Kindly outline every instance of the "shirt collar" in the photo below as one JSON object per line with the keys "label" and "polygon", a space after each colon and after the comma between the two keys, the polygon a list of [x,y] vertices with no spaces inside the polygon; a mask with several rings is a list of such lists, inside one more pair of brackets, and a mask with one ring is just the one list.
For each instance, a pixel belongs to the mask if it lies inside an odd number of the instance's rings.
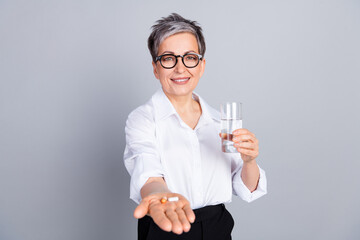
{"label": "shirt collar", "polygon": [[210,121],[214,121],[220,122],[220,113],[212,107],[209,105],[207,103],[203,98],[196,93],[194,92],[193,94],[193,98],[199,102],[202,109],[202,116],[201,116],[206,122]]}
{"label": "shirt collar", "polygon": [[[177,113],[175,109],[168,98],[164,93],[162,88],[161,88],[152,96],[152,100],[154,104],[155,114],[155,120],[160,120],[168,117],[172,115]],[[212,121],[214,120],[220,122],[220,115],[218,111],[217,111],[206,103],[198,94],[193,92],[193,98],[199,102],[202,109],[202,116],[201,116],[205,122]]]}
{"label": "shirt collar", "polygon": [[174,114],[176,114],[176,111],[172,104],[163,91],[161,87],[152,97],[153,105],[154,103],[155,115],[155,120],[160,120],[168,117]]}

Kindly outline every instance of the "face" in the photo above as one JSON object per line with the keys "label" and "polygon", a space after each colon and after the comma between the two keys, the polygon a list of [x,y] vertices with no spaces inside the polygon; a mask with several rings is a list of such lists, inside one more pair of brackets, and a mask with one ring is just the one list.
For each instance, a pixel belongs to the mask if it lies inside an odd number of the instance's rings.
{"label": "face", "polygon": [[[166,95],[170,98],[174,98],[178,97],[185,96],[191,97],[193,91],[196,87],[200,78],[204,72],[205,66],[205,59],[201,60],[197,66],[193,68],[189,68],[185,67],[180,56],[174,68],[166,69],[162,67],[158,60],[155,64],[153,61],[154,74],[157,79],[159,79],[163,89]],[[167,53],[178,55],[183,55],[190,52],[197,53],[199,54],[197,41],[195,36],[190,33],[179,33],[168,37],[160,44],[158,52],[158,56]]]}

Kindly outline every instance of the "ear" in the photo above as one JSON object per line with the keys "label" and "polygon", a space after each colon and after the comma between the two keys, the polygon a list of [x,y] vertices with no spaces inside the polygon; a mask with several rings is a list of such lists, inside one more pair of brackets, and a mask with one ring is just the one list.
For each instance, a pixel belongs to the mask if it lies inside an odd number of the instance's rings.
{"label": "ear", "polygon": [[157,66],[156,63],[152,62],[154,76],[158,79],[159,79],[159,75],[157,70]]}
{"label": "ear", "polygon": [[202,77],[203,74],[205,69],[206,61],[204,58],[200,63],[201,65],[200,64],[201,69],[200,73],[200,77]]}

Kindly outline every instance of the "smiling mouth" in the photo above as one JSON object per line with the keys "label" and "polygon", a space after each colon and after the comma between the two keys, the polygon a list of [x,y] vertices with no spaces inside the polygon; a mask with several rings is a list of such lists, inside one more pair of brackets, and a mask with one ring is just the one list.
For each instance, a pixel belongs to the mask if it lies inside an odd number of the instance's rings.
{"label": "smiling mouth", "polygon": [[182,83],[186,82],[191,78],[178,78],[176,79],[171,79],[173,82],[178,83]]}

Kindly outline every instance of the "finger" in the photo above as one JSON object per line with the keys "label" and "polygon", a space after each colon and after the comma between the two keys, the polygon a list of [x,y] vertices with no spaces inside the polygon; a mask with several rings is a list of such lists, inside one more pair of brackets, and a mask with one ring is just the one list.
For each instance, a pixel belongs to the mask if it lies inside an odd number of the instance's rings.
{"label": "finger", "polygon": [[195,219],[195,215],[193,211],[190,206],[190,204],[186,204],[183,208],[184,212],[185,212],[186,216],[190,223],[194,223]]}
{"label": "finger", "polygon": [[258,145],[256,143],[248,142],[236,142],[235,144],[234,142],[234,147],[239,148],[247,149],[250,150],[254,150],[258,149]]}
{"label": "finger", "polygon": [[249,149],[236,148],[238,149],[236,150],[242,154],[253,157],[254,158],[256,158],[258,155],[258,151],[248,150]]}
{"label": "finger", "polygon": [[227,133],[220,133],[219,135],[223,141],[224,140],[232,141],[233,138],[233,134]]}
{"label": "finger", "polygon": [[163,210],[160,206],[156,206],[156,207],[150,209],[149,213],[155,223],[163,230],[169,232],[172,230],[172,224],[170,220],[168,219]]}
{"label": "finger", "polygon": [[232,132],[233,135],[238,136],[236,135],[248,134],[253,136],[254,138],[255,136],[255,134],[254,134],[247,129],[243,128],[239,128],[241,129],[237,129]]}
{"label": "finger", "polygon": [[177,234],[181,234],[183,232],[183,228],[181,222],[179,220],[178,215],[173,207],[169,207],[165,212],[166,215],[169,220],[171,221],[172,225],[172,231]]}
{"label": "finger", "polygon": [[143,217],[147,214],[149,207],[149,201],[143,199],[140,203],[135,209],[133,214],[135,218],[139,219]]}
{"label": "finger", "polygon": [[226,133],[219,133],[219,136],[224,139],[228,138],[228,134]]}
{"label": "finger", "polygon": [[231,140],[235,142],[243,141],[247,141],[256,142],[257,140],[256,138],[251,135],[238,135]]}
{"label": "finger", "polygon": [[178,216],[178,218],[182,225],[184,232],[188,232],[190,230],[191,226],[188,219],[187,218],[183,209],[179,208],[178,208],[175,210]]}

